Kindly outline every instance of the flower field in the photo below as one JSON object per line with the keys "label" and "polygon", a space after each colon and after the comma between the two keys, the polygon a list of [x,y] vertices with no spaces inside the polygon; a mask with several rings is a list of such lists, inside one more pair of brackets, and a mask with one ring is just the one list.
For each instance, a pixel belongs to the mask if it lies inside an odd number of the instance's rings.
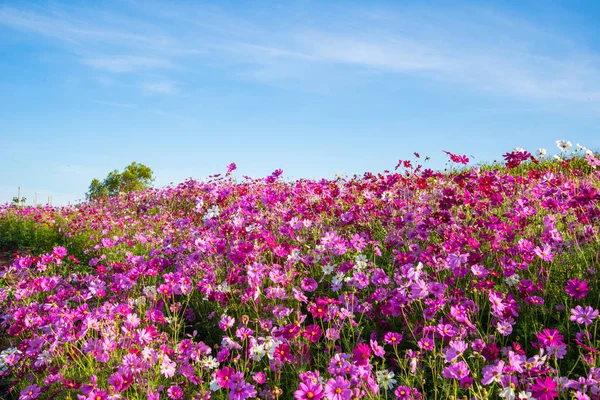
{"label": "flower field", "polygon": [[592,154],[540,161],[521,149],[505,154],[505,165],[465,168],[466,157],[448,153],[454,169],[441,173],[418,166],[420,159],[401,161],[394,171],[332,180],[284,180],[280,169],[264,179],[232,179],[233,163],[224,175],[202,182],[190,180],[175,186],[113,197],[67,207],[45,208],[0,206],[0,240],[34,250],[0,269],[0,376],[10,397],[21,399],[295,399],[299,400],[394,399],[600,399],[600,337],[598,333],[600,224],[599,161]]}

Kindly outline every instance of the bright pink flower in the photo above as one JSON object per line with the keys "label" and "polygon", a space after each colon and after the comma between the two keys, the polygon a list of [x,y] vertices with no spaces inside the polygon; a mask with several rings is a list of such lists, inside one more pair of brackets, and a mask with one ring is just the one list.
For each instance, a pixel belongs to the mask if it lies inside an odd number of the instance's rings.
{"label": "bright pink flower", "polygon": [[442,376],[447,379],[456,379],[460,380],[468,376],[470,372],[468,365],[464,361],[460,361],[460,362],[450,365],[444,368],[442,372]]}
{"label": "bright pink flower", "polygon": [[308,341],[312,343],[316,343],[322,337],[323,333],[323,332],[320,326],[315,324],[313,324],[306,327],[304,332],[302,334],[303,338],[304,336]]}
{"label": "bright pink flower", "polygon": [[537,377],[535,383],[531,387],[532,396],[538,400],[550,400],[554,399],[558,397],[557,384],[550,376],[546,376],[545,378],[541,377]]}
{"label": "bright pink flower", "polygon": [[323,388],[321,384],[308,381],[309,382],[300,382],[299,389],[294,392],[294,398],[297,400],[319,400],[323,397],[324,393],[323,392]]}
{"label": "bright pink flower", "polygon": [[398,345],[402,340],[402,335],[398,333],[394,332],[389,332],[385,334],[384,339],[383,339],[386,344],[394,345]]}
{"label": "bright pink flower", "polygon": [[538,332],[537,337],[539,342],[544,346],[558,346],[564,343],[562,342],[563,338],[563,335],[559,333],[556,329],[546,329],[548,328],[542,330],[542,332]]}
{"label": "bright pink flower", "polygon": [[183,396],[183,391],[181,387],[177,385],[173,385],[175,386],[171,386],[167,391],[169,398],[174,399],[181,399]]}
{"label": "bright pink flower", "polygon": [[279,344],[275,349],[274,355],[276,359],[280,360],[280,361],[284,362],[290,359],[291,359],[291,355],[289,346],[286,344]]}
{"label": "bright pink flower", "polygon": [[568,281],[565,287],[565,292],[576,300],[580,300],[587,295],[589,291],[589,287],[587,281],[583,281],[578,278],[575,278]]}
{"label": "bright pink flower", "polygon": [[266,381],[266,377],[264,373],[263,372],[259,372],[253,375],[255,376],[252,377],[254,381],[260,385],[264,384]]}
{"label": "bright pink flower", "polygon": [[223,367],[222,369],[218,370],[215,376],[215,379],[220,387],[225,388],[229,388],[232,375],[235,373],[234,369],[230,367]]}
{"label": "bright pink flower", "polygon": [[370,346],[364,343],[359,343],[355,349],[353,351],[353,361],[354,361],[356,365],[367,365],[369,361],[369,359],[371,355],[371,351]]}
{"label": "bright pink flower", "polygon": [[242,380],[239,382],[232,382],[230,389],[229,396],[229,400],[243,400],[256,397],[257,392],[253,385]]}
{"label": "bright pink flower", "polygon": [[352,396],[352,392],[350,389],[350,383],[342,377],[338,376],[335,378],[331,378],[327,383],[324,390],[325,397],[329,400],[349,400]]}

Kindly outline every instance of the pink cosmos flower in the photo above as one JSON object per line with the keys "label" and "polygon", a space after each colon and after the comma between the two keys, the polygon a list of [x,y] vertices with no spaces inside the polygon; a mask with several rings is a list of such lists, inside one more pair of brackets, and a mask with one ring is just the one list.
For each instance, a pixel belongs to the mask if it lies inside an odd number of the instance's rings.
{"label": "pink cosmos flower", "polygon": [[559,333],[556,329],[546,329],[548,328],[542,330],[542,332],[538,332],[537,336],[538,340],[542,345],[547,346],[558,346],[564,343],[562,342],[563,338],[563,335]]}
{"label": "pink cosmos flower", "polygon": [[230,389],[229,396],[229,400],[243,400],[256,397],[257,392],[253,385],[242,380],[239,382],[232,382]]}
{"label": "pink cosmos flower", "polygon": [[598,317],[599,312],[591,307],[587,306],[583,309],[579,304],[573,309],[571,309],[571,313],[570,320],[576,322],[580,324],[590,325],[596,317]]}
{"label": "pink cosmos flower", "polygon": [[483,372],[483,377],[481,381],[483,385],[488,385],[493,382],[499,382],[503,374],[503,370],[505,366],[505,362],[501,360],[492,365],[488,365],[483,367],[482,374]]}
{"label": "pink cosmos flower", "polygon": [[317,289],[318,285],[316,281],[314,279],[307,277],[302,280],[301,285],[302,290],[309,292],[312,292]]}
{"label": "pink cosmos flower", "polygon": [[232,316],[223,315],[218,324],[220,329],[224,331],[225,331],[230,328],[235,324],[235,320]]}
{"label": "pink cosmos flower", "polygon": [[370,346],[364,343],[359,343],[355,349],[353,351],[353,361],[354,361],[356,365],[367,365],[369,361],[369,359],[371,355],[371,351]]}
{"label": "pink cosmos flower", "polygon": [[550,400],[554,399],[558,397],[557,384],[550,376],[546,376],[545,378],[541,377],[537,377],[535,383],[531,387],[532,396],[538,400]]}
{"label": "pink cosmos flower", "polygon": [[444,368],[442,372],[442,376],[447,379],[456,379],[460,380],[468,376],[470,372],[468,365],[463,361],[459,362],[451,365]]}
{"label": "pink cosmos flower", "polygon": [[167,358],[164,358],[162,362],[160,368],[161,373],[166,377],[169,378],[169,377],[173,377],[176,371],[176,367],[177,367],[176,363]]}
{"label": "pink cosmos flower", "polygon": [[324,393],[327,399],[328,400],[349,400],[352,396],[352,392],[350,389],[350,383],[342,377],[338,376],[335,378],[331,378],[327,383],[324,390]]}
{"label": "pink cosmos flower", "polygon": [[381,346],[378,344],[377,340],[371,339],[370,342],[370,346],[375,356],[382,357],[385,355],[385,349]]}
{"label": "pink cosmos flower", "polygon": [[318,382],[316,383],[309,381],[305,382],[300,382],[299,389],[294,392],[294,398],[297,400],[320,400],[324,394],[322,385]]}
{"label": "pink cosmos flower", "polygon": [[175,386],[171,386],[167,391],[169,398],[174,399],[181,399],[183,396],[183,391],[181,387],[177,385],[173,385]]}
{"label": "pink cosmos flower", "polygon": [[66,256],[67,254],[67,250],[65,247],[59,246],[57,246],[53,248],[53,250],[52,254],[58,258],[62,258]]}
{"label": "pink cosmos flower", "polygon": [[41,391],[37,384],[34,384],[27,387],[20,393],[19,400],[31,400],[36,399],[40,396]]}
{"label": "pink cosmos flower", "polygon": [[383,339],[386,344],[394,345],[398,345],[402,340],[402,335],[398,333],[394,332],[389,332],[385,334],[384,339]]}
{"label": "pink cosmos flower", "polygon": [[218,371],[217,372],[215,376],[215,379],[220,387],[225,388],[229,388],[232,375],[236,372],[235,371],[234,369],[230,367],[224,367]]}
{"label": "pink cosmos flower", "polygon": [[433,340],[432,340],[428,338],[421,338],[417,343],[420,348],[426,350],[430,351],[434,349],[435,346]]}
{"label": "pink cosmos flower", "polygon": [[418,391],[416,389],[410,388],[406,386],[398,386],[394,392],[394,396],[395,395],[397,400],[412,400],[421,399],[422,397]]}
{"label": "pink cosmos flower", "polygon": [[108,400],[109,396],[108,392],[105,390],[95,390],[90,396],[91,399],[96,400]]}
{"label": "pink cosmos flower", "polygon": [[538,246],[535,247],[534,252],[537,256],[541,258],[542,260],[552,262],[554,257],[551,246],[549,244],[545,244],[547,245],[544,245],[543,249]]}
{"label": "pink cosmos flower", "polygon": [[312,324],[312,325],[307,326],[302,334],[302,336],[306,338],[309,342],[314,343],[316,343],[322,337],[323,333],[323,332],[320,326],[316,324]]}
{"label": "pink cosmos flower", "polygon": [[287,360],[291,359],[291,355],[289,346],[286,344],[280,344],[275,348],[274,357],[279,360],[283,362],[287,361]]}
{"label": "pink cosmos flower", "polygon": [[264,384],[266,381],[266,377],[264,373],[263,372],[259,372],[253,375],[255,376],[252,377],[254,381],[260,385]]}

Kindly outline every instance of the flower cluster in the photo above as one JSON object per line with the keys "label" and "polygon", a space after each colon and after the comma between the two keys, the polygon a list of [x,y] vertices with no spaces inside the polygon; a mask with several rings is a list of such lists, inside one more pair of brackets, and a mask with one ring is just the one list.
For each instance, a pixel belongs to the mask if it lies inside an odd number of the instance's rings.
{"label": "flower cluster", "polygon": [[[0,353],[0,378],[10,382],[12,393],[21,399],[74,398],[83,400],[128,399],[248,399],[345,400],[361,398],[410,399],[462,397],[545,400],[559,398],[598,399],[600,395],[600,338],[597,334],[600,297],[597,269],[600,222],[599,174],[539,167],[522,177],[512,169],[534,157],[520,148],[506,156],[510,169],[488,171],[478,167],[441,174],[403,161],[405,173],[366,174],[352,179],[283,181],[280,169],[263,179],[234,180],[235,163],[228,166],[226,175],[203,182],[189,180],[176,186],[123,195],[62,208],[0,207],[0,220],[28,221],[63,234],[63,246],[54,246],[41,254],[16,257],[10,266],[0,267],[0,329],[9,347]],[[600,162],[589,153],[584,160],[594,170]],[[448,153],[454,163],[468,163],[467,157]]]}

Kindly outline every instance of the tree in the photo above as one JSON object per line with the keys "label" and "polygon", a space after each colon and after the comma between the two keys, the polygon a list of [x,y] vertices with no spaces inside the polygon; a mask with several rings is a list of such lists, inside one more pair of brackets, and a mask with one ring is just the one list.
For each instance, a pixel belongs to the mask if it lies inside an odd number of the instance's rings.
{"label": "tree", "polygon": [[12,204],[18,206],[22,206],[25,204],[26,200],[26,198],[24,197],[13,197],[12,200]]}
{"label": "tree", "polygon": [[149,188],[154,181],[153,172],[148,166],[137,162],[133,162],[127,166],[123,172],[116,170],[110,172],[102,182],[98,179],[93,179],[86,194],[86,198],[90,200],[102,197],[118,195],[120,193],[126,193],[143,190]]}

